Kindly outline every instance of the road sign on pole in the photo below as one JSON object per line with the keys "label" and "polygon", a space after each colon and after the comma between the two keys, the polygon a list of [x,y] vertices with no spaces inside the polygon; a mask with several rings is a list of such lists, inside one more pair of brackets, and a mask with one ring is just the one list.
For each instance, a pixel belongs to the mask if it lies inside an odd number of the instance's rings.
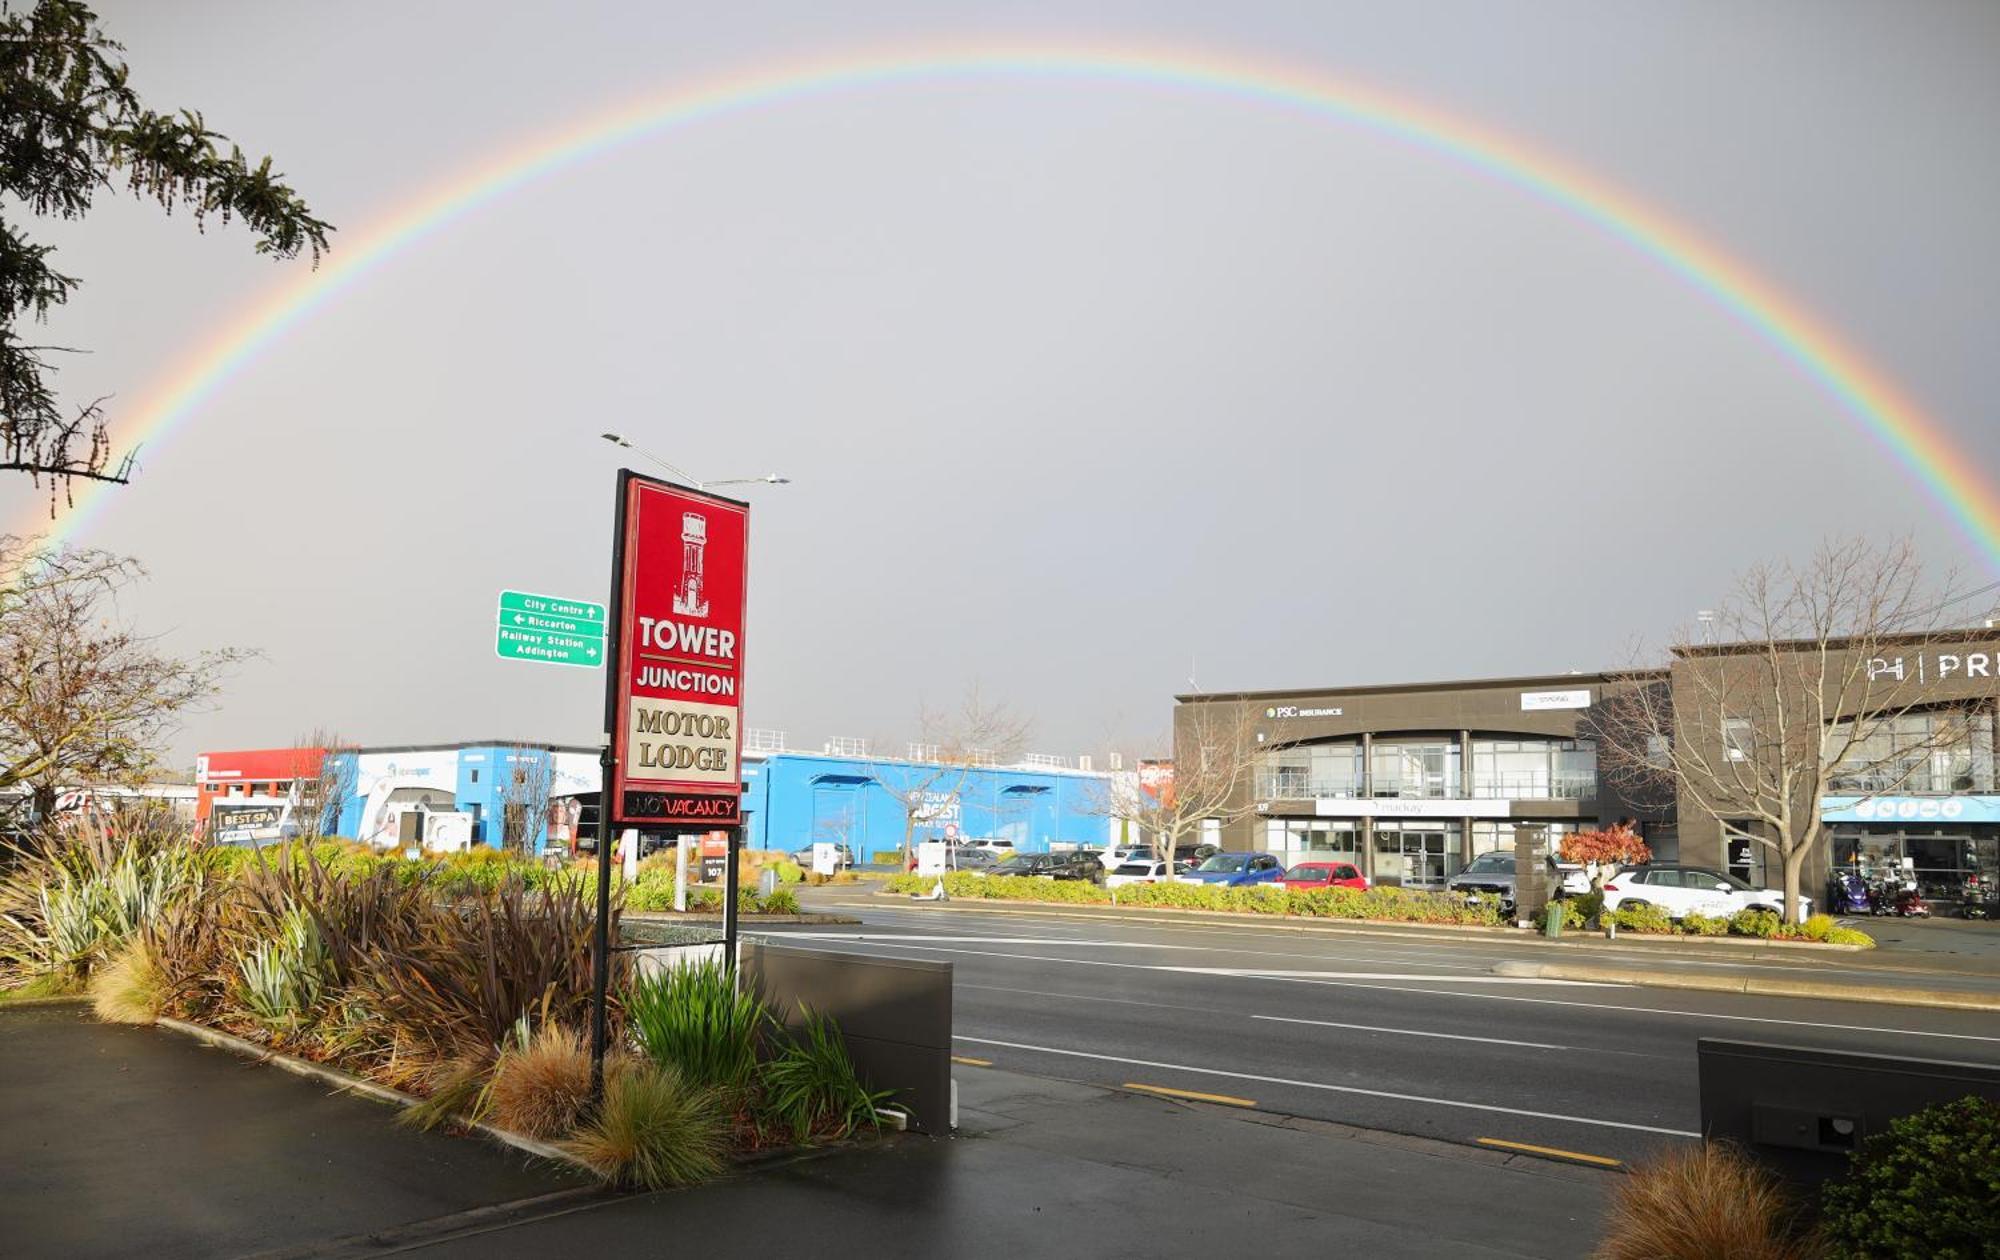
{"label": "road sign on pole", "polygon": [[500,593],[496,619],[496,654],[503,659],[594,668],[606,664],[606,608],[598,603],[508,590]]}

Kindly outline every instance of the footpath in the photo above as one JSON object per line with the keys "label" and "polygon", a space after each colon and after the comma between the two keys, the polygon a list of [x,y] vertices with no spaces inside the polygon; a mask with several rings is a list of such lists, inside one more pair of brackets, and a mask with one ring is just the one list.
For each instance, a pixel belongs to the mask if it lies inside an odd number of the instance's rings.
{"label": "footpath", "polygon": [[741,1171],[699,1188],[643,1195],[605,1193],[570,1172],[476,1138],[408,1129],[385,1107],[166,1031],[97,1024],[75,1005],[0,1011],[0,1117],[11,1151],[0,1167],[0,1250],[19,1255],[186,1257],[521,1257],[775,1252],[860,1260],[906,1257],[1211,1257],[1253,1250],[1261,1256],[1578,1257],[1592,1248],[1616,1171],[1276,1115],[958,1065],[960,1130],[955,1137],[893,1136]]}
{"label": "footpath", "polygon": [[958,1067],[961,1131],[951,1139],[910,1136],[747,1174],[696,1190],[631,1198],[562,1216],[449,1240],[419,1250],[426,1257],[526,1258],[560,1254],[651,1254],[663,1237],[696,1250],[746,1251],[752,1239],[832,1260],[950,1257],[1003,1260],[1039,1255],[1205,1260],[1252,1251],[1260,1257],[1580,1257],[1590,1252],[1617,1172],[1202,1103],[1184,1102],[977,1067]]}

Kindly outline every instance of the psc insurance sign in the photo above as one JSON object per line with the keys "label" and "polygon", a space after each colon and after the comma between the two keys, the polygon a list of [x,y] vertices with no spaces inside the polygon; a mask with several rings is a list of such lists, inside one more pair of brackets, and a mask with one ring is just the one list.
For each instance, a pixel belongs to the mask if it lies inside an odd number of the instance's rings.
{"label": "psc insurance sign", "polygon": [[620,634],[610,696],[613,745],[613,822],[619,825],[664,824],[735,825],[740,822],[741,788],[739,763],[747,545],[748,505],[623,471],[620,476],[619,535],[614,620]]}

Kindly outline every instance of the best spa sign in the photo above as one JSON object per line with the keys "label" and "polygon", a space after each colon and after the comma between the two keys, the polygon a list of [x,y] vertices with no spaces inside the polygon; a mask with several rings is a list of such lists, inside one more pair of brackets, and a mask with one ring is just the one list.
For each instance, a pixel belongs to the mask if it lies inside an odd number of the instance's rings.
{"label": "best spa sign", "polygon": [[614,823],[622,825],[673,823],[732,826],[740,821],[740,724],[748,505],[625,472],[621,475],[617,607],[614,614],[619,633],[612,697]]}

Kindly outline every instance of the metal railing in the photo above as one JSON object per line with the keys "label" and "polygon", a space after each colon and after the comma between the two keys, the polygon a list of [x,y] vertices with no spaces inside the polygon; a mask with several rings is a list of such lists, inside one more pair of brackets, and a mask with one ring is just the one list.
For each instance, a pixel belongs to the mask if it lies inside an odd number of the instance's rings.
{"label": "metal railing", "polygon": [[773,753],[786,751],[787,733],[783,731],[753,728],[745,728],[743,751],[752,752]]}
{"label": "metal railing", "polygon": [[847,737],[831,737],[824,742],[823,749],[824,753],[831,755],[855,757],[865,757],[869,755],[870,742],[866,739]]}
{"label": "metal railing", "polygon": [[1588,774],[1538,775],[1529,774],[1475,779],[1472,792],[1474,799],[1528,799],[1586,800],[1597,796],[1597,776]]}

